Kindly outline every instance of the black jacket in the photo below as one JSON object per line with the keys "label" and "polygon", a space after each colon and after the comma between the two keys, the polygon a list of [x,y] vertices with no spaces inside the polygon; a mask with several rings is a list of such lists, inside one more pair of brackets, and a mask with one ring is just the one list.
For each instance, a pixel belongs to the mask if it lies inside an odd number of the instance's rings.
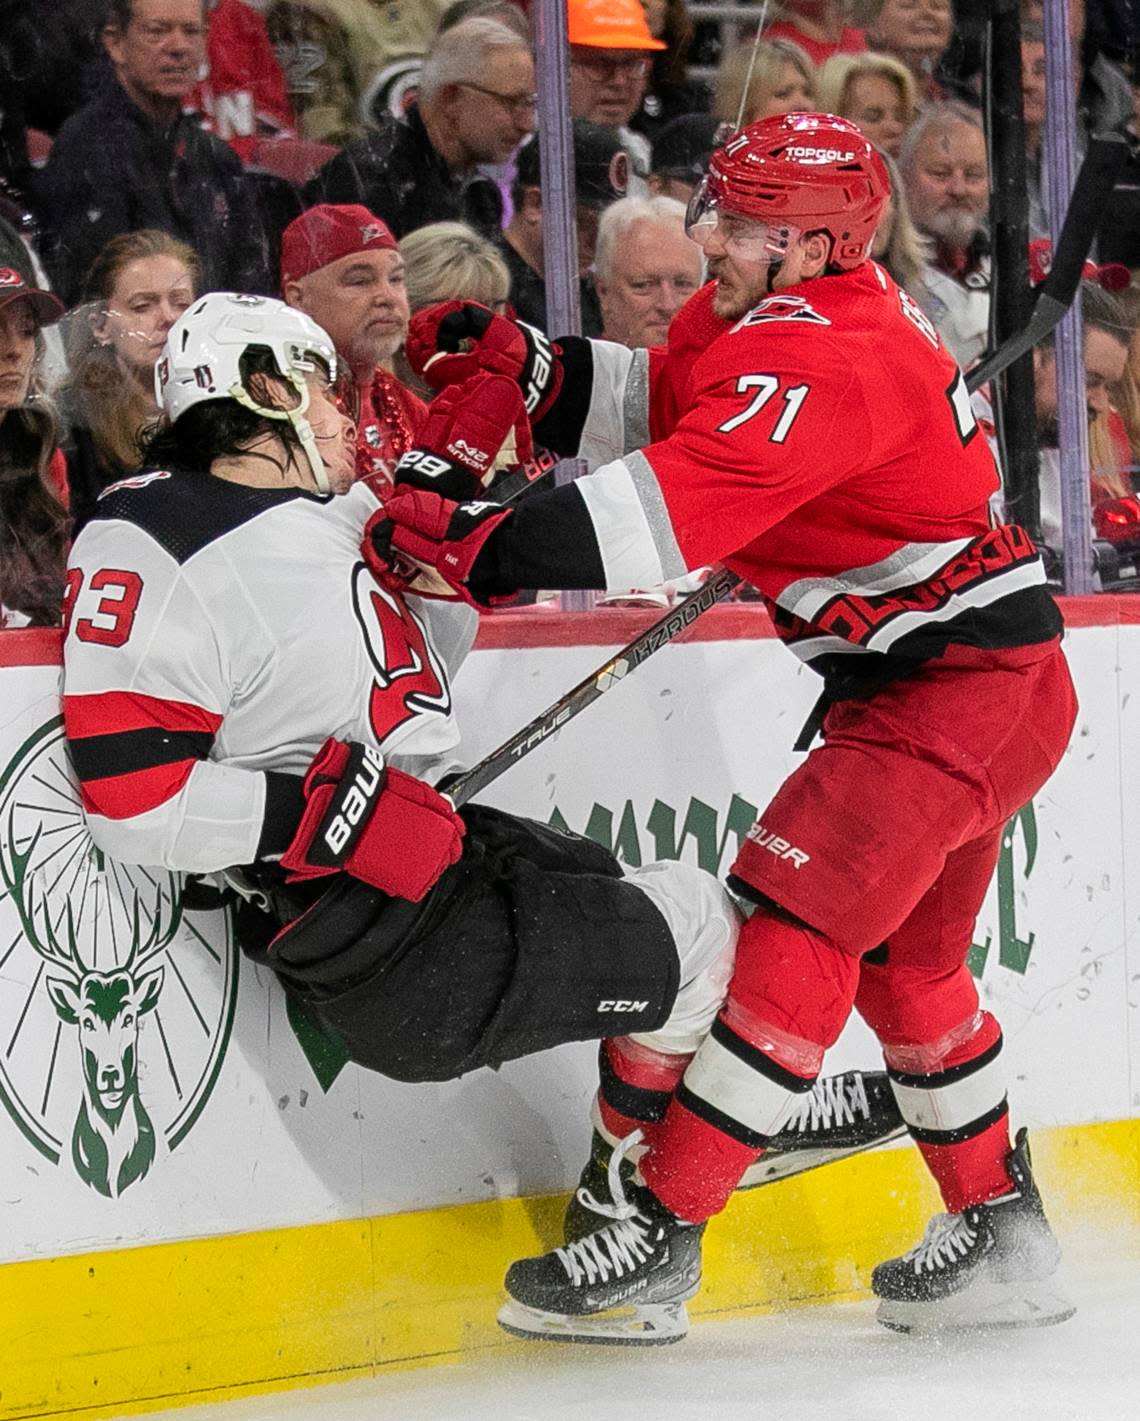
{"label": "black jacket", "polygon": [[269,271],[265,234],[253,187],[235,154],[224,142],[202,130],[192,118],[182,116],[166,131],[149,119],[116,83],[63,124],[40,179],[40,210],[50,235],[48,263],[56,288],[68,305],[78,301],[89,266],[108,239],[131,230],[156,227],[186,242],[196,250],[202,265],[202,290],[221,289],[268,293],[276,289],[275,273]]}
{"label": "black jacket", "polygon": [[[545,280],[503,239],[496,243],[510,274],[510,303],[517,317],[555,337],[566,333],[547,331]],[[581,321],[581,336],[600,339],[602,332],[602,319],[598,295],[590,276],[579,280],[579,297]]]}
{"label": "black jacket", "polygon": [[305,190],[308,203],[362,204],[386,222],[397,238],[431,223],[457,220],[466,222],[486,238],[497,238],[501,226],[502,199],[496,184],[478,172],[468,176],[455,176],[433,146],[415,105],[404,120],[386,119],[382,126],[348,145],[320,170]]}

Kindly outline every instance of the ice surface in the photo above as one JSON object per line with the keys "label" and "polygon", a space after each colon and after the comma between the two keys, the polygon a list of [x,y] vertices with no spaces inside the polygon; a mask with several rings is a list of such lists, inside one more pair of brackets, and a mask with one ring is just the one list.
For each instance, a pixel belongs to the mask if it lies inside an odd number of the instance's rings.
{"label": "ice surface", "polygon": [[454,1365],[391,1373],[347,1383],[162,1413],[175,1421],[410,1421],[699,1421],[992,1421],[1140,1421],[1140,1260],[1103,1258],[1079,1268],[1071,1260],[1079,1252],[1069,1240],[1065,1282],[1079,1308],[1075,1319],[1056,1327],[934,1342],[889,1333],[874,1323],[872,1302],[801,1308],[779,1314],[696,1320],[688,1340],[668,1348],[635,1349],[510,1342]]}

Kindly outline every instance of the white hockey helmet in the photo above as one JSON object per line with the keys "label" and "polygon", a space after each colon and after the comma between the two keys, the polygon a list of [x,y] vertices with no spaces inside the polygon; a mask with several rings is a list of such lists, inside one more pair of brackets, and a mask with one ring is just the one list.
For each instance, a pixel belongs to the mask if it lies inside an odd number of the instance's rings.
{"label": "white hockey helmet", "polygon": [[[306,415],[310,395],[304,374],[317,368],[318,359],[334,382],[338,362],[332,340],[308,315],[272,298],[224,292],[208,294],[192,304],[172,326],[155,369],[155,397],[172,425],[191,407],[210,400],[233,399],[265,418],[289,422],[296,431],[320,493],[330,492],[327,475]],[[252,347],[269,350],[279,375],[297,391],[297,403],[289,410],[259,405],[249,392],[242,377],[242,359]]]}

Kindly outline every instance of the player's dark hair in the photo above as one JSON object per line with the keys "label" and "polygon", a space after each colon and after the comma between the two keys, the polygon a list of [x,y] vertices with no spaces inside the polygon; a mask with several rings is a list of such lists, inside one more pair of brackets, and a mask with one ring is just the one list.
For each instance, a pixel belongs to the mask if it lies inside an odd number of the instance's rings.
{"label": "player's dark hair", "polygon": [[[122,33],[129,27],[133,13],[133,0],[107,0],[105,8],[104,26],[115,29]],[[208,0],[202,0],[203,18],[207,15]]]}
{"label": "player's dark hair", "polygon": [[[266,434],[274,435],[284,444],[291,459],[301,447],[298,435],[289,421],[268,419],[231,398],[220,398],[193,405],[172,425],[161,423],[142,433],[141,466],[147,469],[208,472],[214,459],[243,456],[253,441]],[[273,357],[268,348],[250,346],[242,357],[240,372],[244,385],[254,373],[279,375]]]}
{"label": "player's dark hair", "polygon": [[47,626],[59,624],[67,553],[69,519],[51,484],[48,469],[57,442],[55,421],[49,410],[37,401],[10,412],[0,425],[0,604],[25,613],[32,625]]}

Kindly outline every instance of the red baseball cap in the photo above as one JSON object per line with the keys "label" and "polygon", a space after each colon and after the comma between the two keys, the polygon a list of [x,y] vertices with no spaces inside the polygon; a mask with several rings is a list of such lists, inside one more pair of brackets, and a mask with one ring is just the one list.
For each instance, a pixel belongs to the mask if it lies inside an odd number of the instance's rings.
{"label": "red baseball cap", "polygon": [[282,285],[297,280],[346,256],[369,250],[397,250],[397,242],[387,225],[361,204],[320,204],[309,209],[293,220],[282,233],[280,276]]}
{"label": "red baseball cap", "polygon": [[0,265],[0,308],[17,299],[23,299],[29,302],[38,323],[41,327],[52,324],[64,314],[65,306],[57,297],[33,284],[26,273],[11,265]]}
{"label": "red baseball cap", "polygon": [[[1083,264],[1082,279],[1095,282],[1110,292],[1118,292],[1130,285],[1131,273],[1128,267],[1120,263],[1110,263],[1099,266],[1087,259]],[[1046,278],[1052,266],[1052,248],[1050,238],[1036,238],[1029,243],[1029,274],[1031,285],[1036,286]]]}

